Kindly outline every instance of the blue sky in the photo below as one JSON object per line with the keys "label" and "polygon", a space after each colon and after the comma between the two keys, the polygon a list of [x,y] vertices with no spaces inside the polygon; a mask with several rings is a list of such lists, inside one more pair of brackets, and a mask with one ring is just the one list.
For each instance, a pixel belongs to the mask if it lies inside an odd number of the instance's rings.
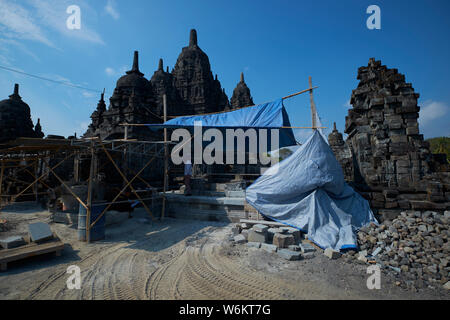
{"label": "blue sky", "polygon": [[[324,126],[330,127],[336,122],[339,130],[343,131],[351,92],[358,84],[356,77],[358,67],[366,65],[370,57],[374,57],[390,68],[398,68],[421,96],[418,104],[422,107],[419,121],[421,133],[428,137],[450,135],[450,42],[450,1],[373,1],[357,0],[327,1],[233,1],[193,0],[189,1],[109,0],[82,1],[72,0],[20,0],[0,0],[0,66],[8,67],[100,91],[105,88],[109,99],[119,77],[131,67],[133,50],[140,50],[140,69],[149,79],[157,67],[159,57],[171,70],[182,48],[188,44],[190,28],[197,29],[199,45],[209,56],[213,72],[218,77],[230,98],[242,71],[256,103],[269,101],[306,88],[308,84],[308,76],[312,76],[314,85],[321,87],[315,92],[315,101]],[[21,85],[20,95],[31,107],[33,122],[39,117],[45,133],[67,135],[84,133],[99,98],[99,93],[46,82],[0,69],[0,100],[12,93],[14,82]],[[293,126],[310,125],[309,97],[304,95],[285,102]],[[367,6],[377,4],[381,10],[381,30],[370,30],[366,28]],[[77,4],[81,9],[81,30],[68,30],[66,7]],[[299,130],[296,134],[300,138],[309,132]]]}

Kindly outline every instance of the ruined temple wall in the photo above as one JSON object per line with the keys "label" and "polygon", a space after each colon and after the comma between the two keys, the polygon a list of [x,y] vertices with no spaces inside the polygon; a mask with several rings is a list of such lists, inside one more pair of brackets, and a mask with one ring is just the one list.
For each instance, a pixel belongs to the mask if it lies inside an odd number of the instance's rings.
{"label": "ruined temple wall", "polygon": [[357,78],[360,82],[357,89],[353,90],[351,98],[352,109],[350,109],[346,118],[345,131],[348,135],[346,142],[340,146],[330,143],[345,172],[352,172],[346,175],[346,179],[362,194],[370,201],[372,207],[392,216],[402,209],[421,209],[444,210],[449,207],[450,195],[450,189],[448,167],[442,172],[436,172],[434,158],[429,149],[429,145],[419,131],[418,119],[420,107],[416,104],[420,94],[415,93],[411,84],[405,82],[405,76],[399,73],[397,69],[389,69],[374,59],[370,59],[368,66],[359,68]]}

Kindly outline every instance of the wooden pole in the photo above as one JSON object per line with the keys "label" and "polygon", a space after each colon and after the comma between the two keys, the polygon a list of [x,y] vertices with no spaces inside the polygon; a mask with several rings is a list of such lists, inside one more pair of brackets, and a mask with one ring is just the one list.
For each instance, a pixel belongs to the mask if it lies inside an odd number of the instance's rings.
{"label": "wooden pole", "polygon": [[309,80],[309,89],[310,99],[311,109],[312,125],[312,129],[315,130],[317,129],[317,125],[316,120],[317,120],[316,115],[316,108],[313,97],[313,96],[312,77],[310,75]]}
{"label": "wooden pole", "polygon": [[[164,128],[164,173],[163,190],[162,207],[161,220],[165,219],[164,218],[165,211],[166,205],[166,199],[165,194],[167,190],[168,178],[168,161],[169,153],[168,155],[167,136],[167,128]],[[166,122],[167,120],[167,98],[165,94],[163,96],[163,114],[164,118],[163,121]]]}
{"label": "wooden pole", "polygon": [[[0,174],[0,195],[1,197],[2,195],[2,187],[4,172],[4,164],[2,161],[1,165]],[[1,201],[2,203],[2,198],[0,197],[0,209],[2,204]]]}
{"label": "wooden pole", "polygon": [[94,164],[95,159],[94,146],[94,142],[95,141],[91,140],[91,158],[90,171],[90,175],[88,187],[87,204],[86,226],[86,240],[88,244],[90,241],[91,218],[92,203],[93,193],[93,185],[95,165]]}

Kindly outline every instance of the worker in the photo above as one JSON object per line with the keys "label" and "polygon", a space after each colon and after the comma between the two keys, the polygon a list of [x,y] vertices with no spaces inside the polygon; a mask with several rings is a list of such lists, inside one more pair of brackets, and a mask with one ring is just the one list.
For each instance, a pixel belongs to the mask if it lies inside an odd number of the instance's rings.
{"label": "worker", "polygon": [[183,160],[184,162],[184,174],[185,192],[185,196],[189,196],[192,195],[190,182],[192,174],[192,167],[191,160],[187,158]]}

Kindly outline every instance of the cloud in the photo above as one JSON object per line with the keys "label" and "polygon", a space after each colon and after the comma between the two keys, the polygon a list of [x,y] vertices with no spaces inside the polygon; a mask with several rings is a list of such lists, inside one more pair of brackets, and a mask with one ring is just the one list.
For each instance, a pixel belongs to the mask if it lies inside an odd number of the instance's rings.
{"label": "cloud", "polygon": [[96,94],[92,92],[84,91],[82,93],[83,97],[87,98],[91,98],[95,96]]}
{"label": "cloud", "polygon": [[429,100],[424,102],[424,106],[421,108],[420,113],[420,120],[421,124],[425,126],[429,124],[434,120],[438,119],[444,116],[448,113],[449,109],[449,107],[443,103],[441,102],[433,101]]}
{"label": "cloud", "polygon": [[343,107],[348,108],[346,109],[351,108],[352,108],[352,105],[350,104],[350,100],[351,99],[347,100],[347,102],[343,104]]}
{"label": "cloud", "polygon": [[426,137],[445,136],[450,136],[450,107],[446,103],[432,100],[426,100],[421,108],[418,121],[420,125],[421,129]]}
{"label": "cloud", "polygon": [[[74,2],[71,0],[28,0],[23,4],[19,5],[15,1],[7,0],[0,0],[0,34],[3,41],[8,40],[12,41],[23,40],[28,40],[38,42],[53,48],[59,49],[49,37],[53,33],[57,33],[65,37],[98,44],[105,44],[100,35],[89,27],[89,20],[95,19],[96,15],[95,11],[84,1],[78,1],[81,11],[81,30],[69,30],[66,25],[66,21],[69,16],[66,12],[67,7]],[[31,51],[26,52],[26,47],[22,44],[22,50],[29,55]],[[18,46],[17,42],[9,44]]]}
{"label": "cloud", "polygon": [[0,0],[0,32],[3,36],[8,38],[30,40],[40,42],[48,46],[54,47],[54,45],[44,34],[43,30],[37,23],[28,10],[17,4],[6,0]]}
{"label": "cloud", "polygon": [[105,73],[110,76],[113,76],[115,73],[114,69],[110,67],[108,67],[105,69]]}
{"label": "cloud", "polygon": [[106,13],[110,15],[113,19],[118,20],[120,17],[120,15],[118,11],[117,10],[116,2],[113,0],[108,0],[107,3],[107,4],[104,9],[105,9]]}

